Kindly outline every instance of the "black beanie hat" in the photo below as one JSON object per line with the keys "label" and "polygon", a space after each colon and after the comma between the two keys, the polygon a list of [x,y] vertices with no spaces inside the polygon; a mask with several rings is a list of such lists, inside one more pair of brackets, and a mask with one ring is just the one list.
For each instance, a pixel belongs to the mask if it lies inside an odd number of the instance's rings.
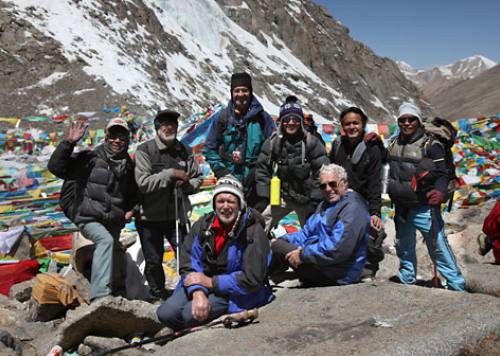
{"label": "black beanie hat", "polygon": [[154,119],[154,125],[156,132],[160,127],[162,122],[170,121],[174,121],[178,124],[178,119],[180,115],[181,114],[173,110],[160,110],[156,115]]}
{"label": "black beanie hat", "polygon": [[252,80],[251,76],[247,73],[246,72],[242,72],[240,73],[234,73],[231,77],[231,92],[232,92],[234,88],[242,86],[245,87],[249,88],[252,93]]}

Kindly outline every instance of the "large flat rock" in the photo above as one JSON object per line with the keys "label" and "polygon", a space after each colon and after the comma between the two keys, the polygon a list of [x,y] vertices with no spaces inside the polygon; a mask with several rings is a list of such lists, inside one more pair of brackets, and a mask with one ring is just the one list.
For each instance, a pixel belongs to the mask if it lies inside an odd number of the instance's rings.
{"label": "large flat rock", "polygon": [[488,295],[461,293],[415,286],[407,286],[386,282],[338,287],[303,289],[304,288],[283,289],[278,292],[277,300],[260,310],[259,322],[242,328],[229,330],[221,328],[203,330],[175,340],[165,345],[157,354],[204,354],[208,349],[213,354],[225,355],[230,354],[249,355],[278,354],[389,355],[456,355],[465,348],[476,344],[487,336],[500,332],[500,299]]}

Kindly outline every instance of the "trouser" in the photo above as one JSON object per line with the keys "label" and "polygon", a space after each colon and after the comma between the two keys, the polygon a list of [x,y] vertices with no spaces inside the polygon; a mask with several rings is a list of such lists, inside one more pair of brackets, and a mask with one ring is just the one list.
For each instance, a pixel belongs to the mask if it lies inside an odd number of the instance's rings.
{"label": "trouser", "polygon": [[[145,221],[140,221],[137,225],[145,261],[145,276],[151,290],[151,294],[155,296],[163,295],[165,290],[165,276],[162,263],[164,251],[164,239],[166,237],[175,254],[177,249],[176,223],[173,219],[170,221],[155,222]],[[182,244],[184,233],[184,227],[179,226],[179,244]]]}
{"label": "trouser", "polygon": [[370,231],[370,235],[367,246],[367,256],[365,265],[362,273],[362,277],[374,277],[379,268],[379,263],[384,259],[383,242],[387,235],[384,230],[377,231],[371,227]]}
{"label": "trouser", "polygon": [[114,229],[108,228],[97,222],[89,222],[91,223],[80,224],[79,227],[81,232],[84,237],[94,242],[95,246],[92,260],[91,277],[91,287],[90,300],[112,294],[119,294],[124,295],[125,287],[125,274],[126,269],[124,252],[120,244],[119,239],[121,229],[118,228]]}
{"label": "trouser", "polygon": [[448,243],[444,229],[444,223],[439,208],[435,208],[436,237],[434,242],[431,232],[432,225],[431,208],[428,204],[414,208],[404,209],[396,207],[395,223],[396,231],[396,248],[398,256],[400,260],[399,275],[400,281],[405,284],[413,284],[416,282],[417,260],[415,248],[416,244],[416,229],[420,231],[425,241],[429,254],[433,261],[437,260],[437,269],[441,275],[445,278],[449,289],[459,291],[464,291],[465,282],[458,266],[454,255]]}
{"label": "trouser", "polygon": [[[327,276],[321,267],[316,265],[306,263],[302,263],[296,268],[292,267],[300,280],[305,286],[312,287],[333,286],[338,284],[335,282],[343,276],[339,275],[332,275],[330,272]],[[287,268],[289,265],[285,257],[290,252],[298,248],[299,247],[283,239],[277,239],[271,244],[272,254],[272,260],[270,270],[270,275],[275,271]]]}
{"label": "trouser", "polygon": [[201,322],[193,318],[192,311],[192,297],[187,294],[186,290],[182,285],[178,285],[173,294],[173,295],[163,302],[157,310],[158,319],[167,326],[175,330],[179,330],[204,324],[221,316],[227,313],[228,307],[228,301],[226,298],[218,296],[212,293],[208,294],[208,298],[211,308],[207,319]]}
{"label": "trouser", "polygon": [[263,212],[262,215],[265,221],[265,229],[266,233],[269,233],[271,229],[275,227],[279,222],[283,218],[291,212],[295,211],[298,217],[301,227],[305,227],[304,226],[307,220],[314,212],[315,208],[313,201],[306,203],[300,204],[295,202],[289,198],[285,197],[281,199],[281,206],[274,206],[268,205]]}

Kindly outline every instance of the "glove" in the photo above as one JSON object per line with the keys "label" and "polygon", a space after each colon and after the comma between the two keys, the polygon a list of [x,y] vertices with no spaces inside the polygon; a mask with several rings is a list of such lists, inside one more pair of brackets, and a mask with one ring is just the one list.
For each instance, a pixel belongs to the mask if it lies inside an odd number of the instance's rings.
{"label": "glove", "polygon": [[367,143],[371,142],[372,143],[377,143],[377,141],[381,141],[380,137],[377,133],[373,132],[368,132],[364,137],[364,142]]}
{"label": "glove", "polygon": [[426,196],[428,199],[428,204],[431,205],[437,205],[441,204],[444,200],[443,194],[439,191],[435,189],[433,189],[426,194]]}

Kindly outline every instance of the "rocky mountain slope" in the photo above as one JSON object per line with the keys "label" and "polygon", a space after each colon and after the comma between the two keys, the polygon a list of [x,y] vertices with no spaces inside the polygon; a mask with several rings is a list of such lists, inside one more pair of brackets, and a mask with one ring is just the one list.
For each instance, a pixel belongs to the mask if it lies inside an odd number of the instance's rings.
{"label": "rocky mountain slope", "polygon": [[455,118],[489,116],[496,115],[500,110],[500,88],[498,84],[500,81],[500,64],[480,74],[473,79],[462,81],[441,92],[433,97],[432,102],[437,114],[450,119]]}
{"label": "rocky mountain slope", "polygon": [[152,113],[159,107],[173,107],[187,113],[227,100],[229,96],[229,78],[233,71],[247,70],[254,76],[254,91],[269,112],[277,114],[278,106],[286,95],[294,93],[299,97],[307,110],[318,115],[331,118],[347,105],[359,105],[378,121],[393,119],[395,111],[402,100],[414,99],[429,112],[428,104],[423,102],[416,87],[402,75],[393,61],[376,56],[368,47],[350,38],[349,31],[321,7],[307,0],[216,0],[137,0],[121,1],[87,0],[55,1],[17,0],[1,2],[0,7],[0,79],[3,84],[0,90],[0,116],[35,115],[49,115],[82,111],[99,111],[102,107],[124,104],[137,113]]}
{"label": "rocky mountain slope", "polygon": [[424,95],[432,101],[434,96],[439,94],[454,85],[460,82],[475,78],[482,73],[494,67],[497,63],[481,55],[473,55],[450,64],[441,66],[434,67],[430,69],[416,69],[407,63],[401,61],[397,63],[402,73],[418,87],[423,91]]}

